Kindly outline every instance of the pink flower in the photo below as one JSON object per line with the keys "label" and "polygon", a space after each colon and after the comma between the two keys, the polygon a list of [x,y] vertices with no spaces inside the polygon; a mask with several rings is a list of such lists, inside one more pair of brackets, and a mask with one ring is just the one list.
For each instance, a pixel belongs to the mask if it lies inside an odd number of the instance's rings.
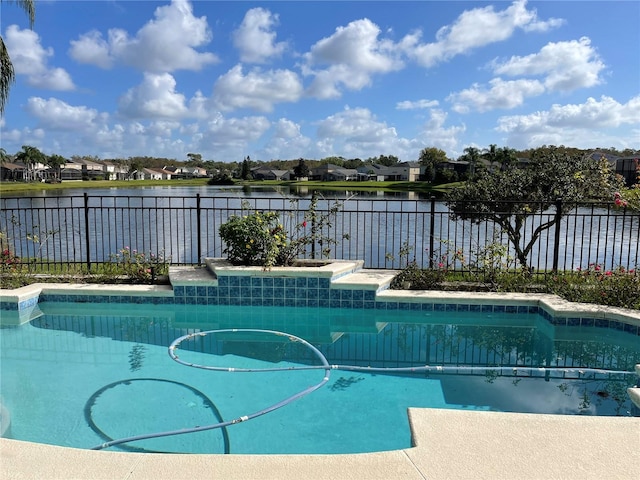
{"label": "pink flower", "polygon": [[443,268],[444,266],[445,265],[441,262],[438,264],[439,268]]}
{"label": "pink flower", "polygon": [[607,271],[606,270],[605,275],[610,276],[612,275],[612,272],[611,271]]}
{"label": "pink flower", "polygon": [[303,221],[302,226],[305,227],[307,226],[307,222],[305,221]]}

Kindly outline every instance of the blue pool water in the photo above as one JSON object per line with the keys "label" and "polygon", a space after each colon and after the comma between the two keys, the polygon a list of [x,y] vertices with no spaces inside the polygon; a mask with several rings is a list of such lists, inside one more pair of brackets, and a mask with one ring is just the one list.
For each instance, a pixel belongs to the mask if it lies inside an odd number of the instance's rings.
{"label": "blue pool water", "polygon": [[[445,371],[410,374],[333,370],[327,383],[316,391],[266,415],[227,428],[140,441],[110,448],[125,451],[215,453],[355,453],[411,447],[407,408],[418,407],[587,415],[630,415],[632,407],[625,390],[636,381],[633,375],[578,372],[590,368],[629,372],[640,359],[639,333],[584,319],[557,326],[539,313],[420,311],[395,311],[311,308],[125,304],[43,302],[39,306],[42,315],[21,326],[4,326],[1,331],[0,394],[11,416],[11,438],[88,449],[112,439],[218,423],[251,414],[322,381],[326,371],[286,369],[320,364],[305,345],[264,333],[247,332],[212,334],[180,344],[179,359],[192,363],[250,369],[282,367],[283,371],[252,373],[216,372],[186,367],[170,359],[167,348],[174,339],[189,333],[230,328],[276,330],[299,336],[316,346],[332,364],[376,367],[445,366]],[[565,372],[537,367],[566,367]]]}

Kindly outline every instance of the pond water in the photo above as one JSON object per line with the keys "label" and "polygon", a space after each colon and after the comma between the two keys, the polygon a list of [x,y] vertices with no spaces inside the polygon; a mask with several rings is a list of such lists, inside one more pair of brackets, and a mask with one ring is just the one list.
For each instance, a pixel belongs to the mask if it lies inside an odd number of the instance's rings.
{"label": "pond water", "polygon": [[[164,252],[176,264],[195,264],[205,257],[222,257],[224,247],[218,235],[219,226],[231,215],[242,213],[243,204],[248,202],[251,209],[280,211],[291,232],[309,206],[311,192],[303,190],[295,191],[287,187],[183,186],[46,190],[1,199],[0,230],[6,232],[19,256],[40,258],[45,261],[87,262],[87,242],[91,261],[102,262],[124,247],[147,252]],[[445,202],[426,199],[415,193],[322,191],[321,210],[328,210],[337,200],[347,200],[326,235],[333,240],[331,257],[365,261],[365,268],[398,268],[402,267],[401,248],[405,243],[412,247],[411,255],[420,265],[427,265],[432,258],[438,264],[444,256],[458,250],[463,252],[467,261],[491,243],[510,245],[506,236],[492,223],[452,220]],[[562,219],[557,237],[554,228],[543,232],[529,254],[528,265],[537,270],[550,270],[553,265],[554,249],[558,250],[558,268],[565,270],[584,268],[590,263],[598,263],[605,269],[621,266],[633,268],[640,264],[640,215],[594,207],[580,207]],[[537,227],[553,219],[554,208],[527,218],[521,243],[523,248]],[[514,267],[515,252],[511,246],[503,261]],[[86,192],[88,200],[86,207],[83,196]],[[448,268],[462,268],[461,263]]]}

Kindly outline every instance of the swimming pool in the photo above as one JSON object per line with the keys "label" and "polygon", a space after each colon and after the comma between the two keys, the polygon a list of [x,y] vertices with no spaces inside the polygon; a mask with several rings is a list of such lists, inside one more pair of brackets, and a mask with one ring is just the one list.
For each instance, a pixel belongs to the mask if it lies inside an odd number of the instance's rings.
{"label": "swimming pool", "polygon": [[586,415],[629,415],[633,407],[624,392],[635,381],[634,375],[595,373],[587,369],[631,371],[640,358],[638,327],[602,319],[570,317],[558,321],[536,307],[510,308],[488,305],[454,309],[451,304],[417,304],[406,310],[211,305],[144,304],[43,301],[29,324],[3,327],[1,337],[3,402],[11,414],[11,438],[89,449],[110,439],[210,424],[237,418],[275,403],[323,380],[324,370],[287,370],[319,363],[304,345],[286,343],[271,335],[253,332],[211,334],[180,345],[180,358],[187,362],[243,368],[284,367],[284,371],[256,373],[214,372],[182,366],[171,360],[166,350],[173,340],[188,333],[232,328],[284,331],[313,343],[332,364],[378,367],[443,366],[442,370],[405,374],[334,370],[324,387],[266,415],[222,429],[141,441],[111,448],[133,451],[213,453],[351,453],[405,448],[412,445],[406,408],[422,407]]}

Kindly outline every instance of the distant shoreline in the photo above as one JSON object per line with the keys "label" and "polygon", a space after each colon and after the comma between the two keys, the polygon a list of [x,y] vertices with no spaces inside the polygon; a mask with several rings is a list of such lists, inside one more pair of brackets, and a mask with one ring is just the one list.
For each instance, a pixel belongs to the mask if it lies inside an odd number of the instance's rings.
{"label": "distant shoreline", "polygon": [[[452,184],[433,186],[426,182],[401,182],[395,181],[375,182],[371,181],[363,182],[343,182],[297,181],[242,181],[235,183],[237,187],[274,187],[281,186],[295,188],[303,188],[323,190],[407,192],[432,193],[437,197],[441,196]],[[33,191],[85,189],[100,188],[129,188],[152,187],[156,186],[169,187],[199,186],[207,187],[208,178],[201,179],[175,180],[139,180],[123,181],[119,180],[71,181],[54,184],[34,182],[0,182],[0,197],[9,196],[13,193],[21,193]],[[222,185],[227,187],[232,185]]]}

